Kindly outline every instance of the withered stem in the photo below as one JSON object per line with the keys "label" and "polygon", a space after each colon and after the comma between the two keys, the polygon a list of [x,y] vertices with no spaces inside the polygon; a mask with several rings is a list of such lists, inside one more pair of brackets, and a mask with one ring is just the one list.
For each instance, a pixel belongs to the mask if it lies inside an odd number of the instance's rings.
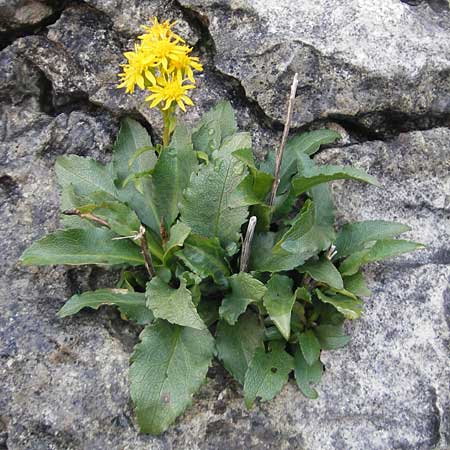
{"label": "withered stem", "polygon": [[141,252],[144,258],[144,263],[148,273],[149,273],[150,277],[150,279],[154,277],[155,275],[155,271],[153,265],[152,258],[148,248],[148,244],[146,236],[146,232],[145,227],[141,225],[140,228],[138,236],[140,238]]}
{"label": "withered stem", "polygon": [[257,220],[256,216],[252,216],[249,221],[248,227],[242,247],[240,265],[240,272],[246,272],[249,260],[251,249],[251,244],[256,226]]}
{"label": "withered stem", "polygon": [[95,215],[90,213],[82,213],[77,209],[70,209],[63,211],[64,216],[65,215],[75,215],[80,217],[81,218],[85,219],[90,220],[108,228],[110,228],[110,226],[107,221],[106,221]]}
{"label": "withered stem", "polygon": [[286,118],[284,129],[280,146],[277,151],[276,156],[274,177],[269,206],[273,208],[277,191],[280,181],[280,172],[283,155],[289,132],[290,126],[292,119],[293,110],[293,106],[296,94],[298,83],[298,72],[294,76],[293,81],[291,86],[291,90],[288,102]]}

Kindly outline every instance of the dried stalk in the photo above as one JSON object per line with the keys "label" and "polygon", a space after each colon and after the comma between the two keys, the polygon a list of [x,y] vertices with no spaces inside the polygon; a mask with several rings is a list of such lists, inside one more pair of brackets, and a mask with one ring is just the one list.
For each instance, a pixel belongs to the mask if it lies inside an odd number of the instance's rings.
{"label": "dried stalk", "polygon": [[249,222],[245,238],[242,247],[240,266],[240,272],[246,272],[249,260],[251,249],[251,244],[253,237],[257,221],[256,216],[252,216],[249,221]]}
{"label": "dried stalk", "polygon": [[154,269],[151,255],[148,249],[148,244],[146,236],[146,231],[145,226],[141,225],[138,233],[135,238],[140,240],[141,252],[144,258],[144,263],[148,273],[150,275],[150,279],[155,276],[155,271]]}
{"label": "dried stalk", "polygon": [[289,132],[290,126],[292,120],[293,108],[293,104],[295,99],[298,83],[298,72],[294,76],[291,88],[290,96],[288,102],[286,118],[284,129],[280,146],[277,151],[276,156],[274,179],[272,186],[270,201],[269,206],[273,208],[278,187],[280,183],[280,172],[283,155]]}
{"label": "dried stalk", "polygon": [[108,228],[110,228],[110,226],[107,221],[104,220],[99,217],[94,215],[90,213],[81,213],[81,211],[77,209],[71,209],[61,212],[65,215],[75,215],[80,217],[81,218],[85,219],[90,220]]}

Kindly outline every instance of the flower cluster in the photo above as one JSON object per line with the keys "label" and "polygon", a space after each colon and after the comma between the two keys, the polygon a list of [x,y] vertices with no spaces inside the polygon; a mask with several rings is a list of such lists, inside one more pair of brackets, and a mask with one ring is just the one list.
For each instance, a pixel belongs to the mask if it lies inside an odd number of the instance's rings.
{"label": "flower cluster", "polygon": [[152,108],[157,106],[165,112],[176,104],[185,112],[185,105],[193,105],[192,100],[187,96],[187,92],[195,87],[194,71],[202,71],[203,67],[199,62],[198,57],[191,56],[192,48],[188,47],[183,39],[171,30],[175,22],[171,23],[167,20],[160,24],[155,16],[151,26],[143,26],[145,33],[139,37],[140,42],[135,45],[134,51],[123,53],[129,62],[122,65],[123,72],[119,74],[120,81],[119,88],[125,88],[127,93],[133,93],[136,85],[141,89],[150,91],[151,95],[146,98]]}

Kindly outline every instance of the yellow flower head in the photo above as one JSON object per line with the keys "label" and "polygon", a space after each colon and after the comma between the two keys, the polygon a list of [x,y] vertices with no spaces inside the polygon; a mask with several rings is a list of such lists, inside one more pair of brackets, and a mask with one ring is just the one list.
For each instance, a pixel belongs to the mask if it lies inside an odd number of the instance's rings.
{"label": "yellow flower head", "polygon": [[184,85],[184,81],[180,81],[177,77],[166,79],[162,77],[158,79],[158,84],[148,88],[153,93],[145,99],[151,103],[149,107],[153,108],[163,102],[166,102],[162,108],[164,110],[169,109],[174,102],[184,111],[186,111],[185,104],[192,106],[193,104],[192,100],[186,95],[187,91],[195,88],[195,86],[190,84]]}
{"label": "yellow flower head", "polygon": [[[151,108],[158,106],[160,109],[173,111],[176,104],[185,112],[185,105],[193,105],[192,100],[186,95],[187,91],[195,88],[194,70],[199,72],[203,70],[198,57],[190,56],[192,49],[185,45],[183,39],[171,30],[175,22],[171,23],[167,20],[161,23],[155,17],[150,26],[143,26],[145,33],[139,37],[140,43],[135,45],[134,51],[123,53],[128,62],[121,65],[122,71],[119,75],[120,81],[119,88],[125,88],[127,93],[134,93],[136,84],[141,90],[148,90],[153,93],[147,97]],[[185,84],[189,81],[193,84]]]}
{"label": "yellow flower head", "polygon": [[171,28],[175,25],[177,21],[174,21],[171,23],[167,20],[161,23],[160,24],[158,20],[155,16],[153,20],[152,26],[145,26],[147,25],[140,26],[147,32],[143,35],[139,36],[139,39],[146,40],[157,40],[167,38],[171,38],[176,41],[184,43],[185,42],[180,36],[173,32]]}

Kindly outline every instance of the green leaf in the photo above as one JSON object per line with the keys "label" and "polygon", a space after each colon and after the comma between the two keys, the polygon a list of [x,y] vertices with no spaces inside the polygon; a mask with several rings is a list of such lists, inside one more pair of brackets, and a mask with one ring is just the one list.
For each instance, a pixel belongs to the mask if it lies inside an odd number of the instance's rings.
{"label": "green leaf", "polygon": [[[290,253],[282,248],[278,248],[274,249],[275,243],[278,237],[276,233],[270,232],[255,234],[252,243],[249,266],[251,271],[268,272],[274,272],[290,270],[304,263],[306,258],[301,254]],[[308,252],[308,258],[311,256]]]}
{"label": "green leaf", "polygon": [[344,286],[346,290],[351,292],[357,296],[366,297],[370,296],[372,294],[361,272],[359,272],[351,276],[343,277]]}
{"label": "green leaf", "polygon": [[293,368],[293,359],[286,351],[276,346],[271,352],[266,353],[265,350],[260,348],[256,350],[253,358],[250,363],[245,376],[244,389],[244,397],[247,408],[251,408],[257,397],[261,398],[261,401],[267,401],[272,399],[280,392],[287,380],[289,374]]}
{"label": "green leaf", "polygon": [[322,349],[327,350],[332,350],[336,349],[341,348],[347,345],[350,340],[350,336],[345,335],[343,330],[342,325],[334,325],[325,324],[317,326],[315,329],[314,327],[314,332],[320,343]]}
{"label": "green leaf", "polygon": [[336,289],[344,289],[343,281],[341,275],[331,261],[324,257],[319,260],[311,261],[297,268],[300,273],[306,273],[313,279],[322,283],[324,283]]}
{"label": "green leaf", "polygon": [[130,376],[131,384],[131,396],[134,403],[138,422],[142,432],[157,435],[166,430],[174,421],[192,402],[193,395],[203,383],[213,356],[214,348],[214,341],[208,330],[197,330],[192,328],[175,326],[163,321],[158,321],[146,327],[140,336],[141,342],[137,344],[131,358]]}
{"label": "green leaf", "polygon": [[48,235],[32,244],[23,254],[21,258],[22,263],[26,265],[41,265],[64,264],[72,265],[93,264],[117,264],[140,265],[144,263],[142,256],[138,247],[128,240],[113,240],[117,235],[109,230],[97,228],[92,229],[70,229],[61,231],[57,231]]}
{"label": "green leaf", "polygon": [[326,166],[316,166],[307,173],[292,179],[292,187],[294,192],[297,196],[307,191],[313,187],[320,184],[336,180],[347,179],[351,179],[368,183],[380,187],[380,183],[374,177],[359,169],[351,167],[335,166],[330,165]]}
{"label": "green leaf", "polygon": [[[200,316],[207,327],[211,326],[214,323],[219,320],[219,313],[220,299],[208,299],[202,298],[197,306],[197,310]],[[198,286],[197,284],[193,286]]]}
{"label": "green leaf", "polygon": [[222,284],[225,278],[230,275],[230,270],[226,258],[225,252],[221,246],[218,238],[208,238],[192,234],[185,240],[183,248],[175,253],[175,254],[190,270],[198,275],[203,279],[211,276],[217,283]]}
{"label": "green leaf", "polygon": [[344,257],[356,252],[363,250],[366,243],[378,240],[390,239],[395,237],[402,233],[410,230],[410,227],[407,226],[400,223],[380,220],[372,220],[370,221],[357,222],[344,225],[339,233],[335,244],[338,258]]}
{"label": "green leaf", "polygon": [[192,228],[193,233],[209,237],[218,237],[224,246],[231,241],[236,242],[239,238],[241,225],[245,222],[248,214],[245,200],[236,196],[235,191],[238,186],[245,177],[247,172],[242,162],[238,161],[233,157],[228,160],[219,160],[206,166],[201,166],[199,172],[191,178],[191,182],[185,193],[181,206],[181,220]]}
{"label": "green leaf", "polygon": [[255,303],[261,300],[267,290],[264,284],[247,273],[241,272],[230,277],[229,281],[231,292],[224,297],[222,304],[219,310],[220,317],[225,320],[231,325],[234,325],[241,314],[245,312],[250,303]]}
{"label": "green leaf", "polygon": [[89,308],[97,310],[100,306],[107,305],[117,306],[122,316],[127,319],[132,320],[142,325],[151,323],[153,319],[153,315],[146,305],[145,297],[144,293],[132,292],[126,289],[102,289],[94,291],[86,292],[80,295],[73,295],[58,312],[59,317],[66,317],[77,313],[84,308]]}
{"label": "green leaf", "polygon": [[154,277],[147,285],[145,296],[147,300],[147,306],[153,313],[156,318],[164,319],[171,323],[200,330],[206,328],[204,323],[198,314],[195,306],[192,301],[192,294],[186,287],[184,280],[181,280],[179,288],[175,289],[162,281],[159,277]]}
{"label": "green leaf", "polygon": [[233,110],[230,103],[225,101],[221,101],[213,108],[202,116],[192,135],[192,142],[196,151],[202,151],[209,155],[214,151],[218,149],[225,138],[237,132],[237,126]]}
{"label": "green leaf", "polygon": [[195,171],[198,164],[196,155],[193,150],[190,136],[186,126],[182,124],[178,124],[176,128],[169,148],[163,150],[160,155],[154,169],[152,177],[153,195],[153,199],[159,219],[164,219],[165,226],[169,228],[177,217],[179,213],[178,207],[181,200],[184,189],[188,186],[191,174]]}
{"label": "green leaf", "polygon": [[264,328],[257,315],[252,312],[248,311],[240,316],[236,324],[232,326],[223,320],[219,321],[216,334],[216,344],[218,356],[225,368],[239,383],[244,384],[245,376],[249,364],[258,348],[264,348],[263,340],[264,334]]}
{"label": "green leaf", "polygon": [[113,167],[120,187],[128,175],[151,170],[155,166],[157,159],[154,151],[145,152],[135,157],[141,149],[152,148],[150,136],[144,127],[136,121],[130,118],[126,118],[122,120],[121,125],[113,151]]}
{"label": "green leaf", "polygon": [[294,357],[294,372],[297,384],[301,392],[307,397],[311,399],[316,399],[318,395],[317,391],[311,387],[311,384],[316,384],[320,382],[323,372],[323,364],[317,359],[312,365],[308,365],[299,347],[295,352]]}
{"label": "green leaf", "polygon": [[353,254],[343,261],[340,266],[339,269],[342,275],[348,276],[357,273],[361,266],[368,263],[377,261],[396,256],[419,249],[424,248],[422,244],[404,240],[379,240],[370,248]]}
{"label": "green leaf", "polygon": [[263,299],[264,305],[271,319],[285,339],[289,341],[290,333],[291,311],[296,298],[296,295],[292,292],[293,280],[287,276],[275,274],[272,276],[267,284],[267,291]]}
{"label": "green leaf", "polygon": [[[252,149],[251,134],[247,132],[237,132],[223,139],[220,148],[216,151],[212,155],[214,159],[220,158],[225,159],[231,158],[233,156],[238,158],[242,157],[244,150]],[[248,157],[245,157],[246,162],[248,161]]]}
{"label": "green leaf", "polygon": [[319,358],[321,349],[320,344],[318,340],[313,331],[310,329],[299,334],[299,342],[300,348],[306,361],[309,366],[313,365]]}
{"label": "green leaf", "polygon": [[117,198],[117,191],[112,178],[109,168],[90,158],[82,157],[75,155],[59,156],[56,161],[55,168],[59,183],[61,187],[72,185],[78,195],[87,195],[97,191],[103,191]]}
{"label": "green leaf", "polygon": [[167,265],[171,257],[177,249],[183,246],[186,239],[189,235],[191,231],[190,227],[181,222],[178,222],[172,226],[169,233],[169,239],[165,246],[165,250],[163,260],[163,264]]}
{"label": "green leaf", "polygon": [[315,291],[318,297],[323,303],[327,303],[333,305],[345,318],[350,319],[356,319],[360,317],[363,311],[364,303],[359,299],[353,299],[339,294],[331,296],[323,294],[320,290],[316,289]]}

